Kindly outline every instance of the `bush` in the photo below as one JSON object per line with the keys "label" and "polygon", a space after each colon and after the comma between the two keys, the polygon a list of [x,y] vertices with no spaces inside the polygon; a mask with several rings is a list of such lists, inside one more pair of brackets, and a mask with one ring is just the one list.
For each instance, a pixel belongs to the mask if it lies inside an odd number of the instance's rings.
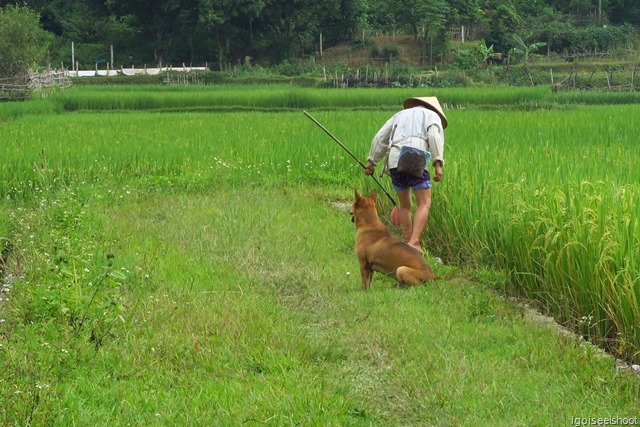
{"label": "bush", "polygon": [[373,58],[381,58],[382,56],[381,51],[379,47],[376,43],[374,43],[368,47],[369,55]]}
{"label": "bush", "polygon": [[381,55],[382,53],[382,57],[391,59],[394,58],[398,58],[400,55],[400,51],[401,51],[400,47],[397,43],[391,42],[390,42],[383,45]]}
{"label": "bush", "polygon": [[461,49],[454,53],[452,62],[455,67],[462,69],[470,69],[478,67],[480,64],[480,56],[474,51],[466,49]]}
{"label": "bush", "polygon": [[452,70],[447,72],[441,72],[436,75],[433,75],[428,81],[428,86],[441,88],[444,87],[460,87],[471,86],[473,83],[469,76],[465,72],[461,72],[456,70]]}
{"label": "bush", "polygon": [[290,61],[286,59],[282,62],[273,66],[272,71],[276,74],[292,77],[296,76],[300,76],[304,74],[310,74],[316,72],[318,68],[314,58],[307,59],[309,60]]}
{"label": "bush", "polygon": [[50,36],[41,28],[38,14],[27,7],[13,6],[8,6],[0,10],[0,76],[7,76],[12,77],[26,74],[30,68],[35,68],[43,60],[50,41]]}
{"label": "bush", "polygon": [[597,51],[610,51],[620,47],[624,47],[627,43],[634,35],[634,31],[633,27],[628,25],[620,26],[591,26],[579,28],[575,28],[567,25],[558,24],[554,24],[541,33],[541,35],[549,45],[550,50],[557,53],[562,53],[566,52],[575,53],[583,53]]}

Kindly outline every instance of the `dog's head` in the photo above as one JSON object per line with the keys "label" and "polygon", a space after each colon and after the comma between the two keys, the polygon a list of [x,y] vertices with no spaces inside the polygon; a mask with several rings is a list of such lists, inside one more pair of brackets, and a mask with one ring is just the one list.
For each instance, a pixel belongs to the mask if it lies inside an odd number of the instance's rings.
{"label": "dog's head", "polygon": [[361,196],[357,190],[355,190],[355,199],[350,213],[352,218],[352,222],[357,222],[358,218],[363,212],[373,210],[375,213],[376,207],[375,203],[377,196],[377,192],[374,188],[368,196]]}

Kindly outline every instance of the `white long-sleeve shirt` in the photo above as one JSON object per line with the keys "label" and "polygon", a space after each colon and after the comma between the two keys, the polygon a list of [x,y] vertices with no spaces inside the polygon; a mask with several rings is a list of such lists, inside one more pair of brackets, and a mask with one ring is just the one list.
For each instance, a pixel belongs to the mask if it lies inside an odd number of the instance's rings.
{"label": "white long-sleeve shirt", "polygon": [[388,120],[377,132],[372,141],[368,159],[376,165],[389,153],[385,170],[397,167],[400,148],[405,145],[419,148],[430,152],[432,162],[440,161],[444,167],[444,134],[440,117],[434,112],[421,106],[402,110]]}

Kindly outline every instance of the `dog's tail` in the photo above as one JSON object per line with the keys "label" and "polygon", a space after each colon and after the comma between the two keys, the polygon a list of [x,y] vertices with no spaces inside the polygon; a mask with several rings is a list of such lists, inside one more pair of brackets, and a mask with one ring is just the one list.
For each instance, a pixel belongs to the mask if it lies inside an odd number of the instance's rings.
{"label": "dog's tail", "polygon": [[406,266],[401,266],[396,269],[396,277],[399,283],[402,285],[416,286],[430,280],[435,280],[438,278],[433,272],[430,267],[423,269],[417,269]]}

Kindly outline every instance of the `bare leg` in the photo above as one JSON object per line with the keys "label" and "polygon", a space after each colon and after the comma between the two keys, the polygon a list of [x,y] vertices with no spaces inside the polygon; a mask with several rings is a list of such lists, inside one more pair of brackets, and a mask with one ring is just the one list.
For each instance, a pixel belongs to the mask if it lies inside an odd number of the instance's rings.
{"label": "bare leg", "polygon": [[413,221],[413,225],[409,239],[406,240],[409,245],[421,251],[423,250],[420,243],[423,231],[427,223],[429,212],[431,205],[431,189],[422,189],[420,190],[413,190],[416,197],[417,206]]}
{"label": "bare leg", "polygon": [[399,200],[398,213],[398,218],[402,229],[405,242],[409,242],[411,238],[413,231],[412,219],[411,216],[412,210],[411,193],[410,189],[398,190],[397,192]]}

